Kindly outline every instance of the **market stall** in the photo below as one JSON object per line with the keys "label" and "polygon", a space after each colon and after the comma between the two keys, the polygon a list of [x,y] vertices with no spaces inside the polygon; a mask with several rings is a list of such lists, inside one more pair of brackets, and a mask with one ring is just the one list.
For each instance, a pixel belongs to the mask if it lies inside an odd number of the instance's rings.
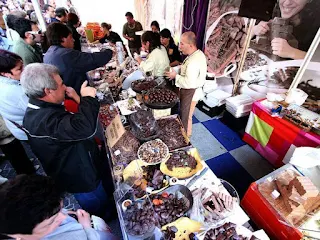
{"label": "market stall", "polygon": [[[91,85],[98,90],[97,96],[101,104],[99,116],[105,132],[110,166],[115,188],[114,196],[124,239],[145,239],[152,236],[156,239],[211,239],[220,233],[227,234],[228,229],[233,229],[230,234],[241,235],[242,239],[250,239],[254,233],[242,226],[250,220],[239,205],[240,200],[236,190],[228,182],[217,178],[200,156],[197,149],[193,147],[183,127],[179,115],[170,115],[170,109],[179,101],[176,95],[166,87],[164,79],[155,79],[151,76],[131,82],[131,88],[123,91],[122,84],[126,78],[138,68],[133,59],[127,59],[119,64],[119,50],[116,55],[105,67],[94,70],[88,73]],[[98,45],[96,46],[86,46],[88,51],[100,50],[107,46]]]}

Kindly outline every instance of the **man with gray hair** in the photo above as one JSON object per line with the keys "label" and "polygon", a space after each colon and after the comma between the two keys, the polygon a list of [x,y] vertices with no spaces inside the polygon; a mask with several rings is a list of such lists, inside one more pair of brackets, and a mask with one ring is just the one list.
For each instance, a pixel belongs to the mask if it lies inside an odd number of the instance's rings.
{"label": "man with gray hair", "polygon": [[181,66],[181,70],[179,74],[173,70],[172,72],[167,72],[166,75],[171,79],[176,79],[175,85],[179,88],[180,104],[180,114],[182,122],[186,130],[189,137],[191,136],[192,132],[192,116],[195,109],[196,104],[202,97],[202,88],[205,82],[207,70],[207,65],[206,58],[203,52],[197,48],[196,41],[196,35],[192,32],[186,32],[182,34],[179,46],[180,51],[185,55],[187,55],[187,58],[183,62]]}
{"label": "man with gray hair", "polygon": [[[96,91],[94,88],[87,86],[87,80],[82,84],[80,92],[81,97],[77,94],[73,88],[65,86],[57,68],[52,65],[35,63],[28,65],[24,70],[20,82],[26,94],[29,98],[29,102],[24,119],[23,125],[29,137],[29,142],[33,151],[41,162],[47,174],[53,178],[61,189],[73,193],[82,208],[91,213],[103,217],[106,213],[107,195],[102,186],[101,179],[98,172],[101,168],[98,148],[93,138],[97,130],[99,107],[99,102],[95,99]],[[65,99],[65,95],[73,99],[80,105],[77,113],[73,114],[65,110],[63,103]]]}

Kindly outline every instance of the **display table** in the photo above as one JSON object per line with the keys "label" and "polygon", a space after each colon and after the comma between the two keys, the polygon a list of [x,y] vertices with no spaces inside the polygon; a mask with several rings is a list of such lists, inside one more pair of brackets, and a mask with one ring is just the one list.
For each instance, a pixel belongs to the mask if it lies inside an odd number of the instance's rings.
{"label": "display table", "polygon": [[[123,237],[123,239],[136,239],[127,233],[125,224],[124,215],[123,203],[129,199],[133,201],[149,201],[150,194],[146,192],[146,196],[141,199],[134,197],[132,192],[133,186],[124,181],[123,170],[120,172],[116,170],[119,165],[116,151],[114,151],[114,148],[110,147],[111,140],[110,137],[106,143],[106,147],[108,151],[108,158],[109,164],[112,174],[115,191],[114,196]],[[188,187],[191,192],[201,188],[208,188],[211,190],[218,189],[219,192],[224,192],[225,194],[229,194],[227,190],[224,186],[225,183],[220,180],[211,170],[205,162],[201,159],[201,163],[203,167],[198,178]],[[105,133],[111,137],[110,133],[113,132],[113,137],[119,134],[125,129],[122,127],[115,127],[121,124],[121,120],[120,111],[117,110],[115,115],[112,118],[107,120],[102,118],[103,114],[100,110],[100,117],[104,126]],[[235,205],[232,211],[232,214],[223,220],[232,222],[238,225],[243,225],[250,220],[248,216],[239,205]],[[156,227],[153,232],[152,235],[154,239],[161,239],[162,235],[160,228]],[[100,108],[105,110],[105,106],[113,106],[115,109],[118,104],[114,103],[112,105],[112,97],[109,93],[108,99],[109,104],[105,104]],[[187,186],[192,179],[192,177],[184,180],[178,180],[177,184]],[[170,184],[166,187],[169,188],[174,185]],[[137,175],[137,180],[142,177]],[[191,146],[182,149],[193,148]],[[105,98],[103,102],[107,102]],[[127,127],[125,131],[129,131]],[[114,129],[111,132],[110,128]],[[125,164],[123,169],[126,169]]]}
{"label": "display table", "polygon": [[261,100],[254,103],[249,118],[243,139],[247,143],[252,147],[272,164],[276,167],[281,167],[282,165],[287,163],[292,155],[295,148],[304,146],[315,147],[320,146],[320,137],[318,134],[311,132],[306,132],[301,129],[290,122],[284,119],[277,117],[272,117],[268,109],[263,106],[261,102],[265,100]]}
{"label": "display table", "polygon": [[[88,73],[89,84],[97,89],[100,106],[99,119],[102,124],[106,138],[105,142],[108,155],[108,161],[111,171],[115,191],[114,196],[123,239],[150,239],[159,240],[164,236],[160,228],[189,216],[193,221],[192,226],[200,226],[195,230],[189,232],[205,236],[205,231],[224,222],[231,222],[239,226],[243,225],[248,222],[249,218],[238,203],[240,199],[236,191],[229,183],[217,178],[205,162],[201,159],[200,155],[190,142],[188,138],[178,115],[160,116],[153,111],[144,111],[145,115],[140,115],[136,123],[131,117],[128,123],[128,116],[138,109],[148,110],[147,103],[140,102],[136,99],[128,99],[130,91],[120,97],[119,90],[122,86],[122,82],[126,78],[126,74],[122,73],[120,84],[115,87],[112,84],[115,77],[119,75],[118,69],[105,67],[93,70]],[[197,171],[187,177],[179,177],[171,174],[172,171],[166,172],[165,167],[161,168],[160,164],[168,159],[177,150],[187,153],[194,158],[199,168],[192,168]],[[149,163],[139,160],[140,147],[147,141],[157,142],[161,140],[166,147],[167,156],[159,161],[153,163],[151,158]],[[153,121],[157,123],[157,133],[147,139],[138,139],[140,135],[135,135],[138,126],[152,129]],[[220,202],[220,207],[216,205],[210,207],[216,211],[208,214],[208,210],[204,211],[204,200],[211,201],[208,197]],[[159,144],[143,150],[146,153],[153,154],[163,150]],[[126,62],[124,70],[130,73],[136,66],[131,60]],[[107,63],[117,65],[116,59]],[[175,239],[188,239],[189,235],[185,237]],[[138,105],[133,108],[132,102],[134,102]],[[125,98],[117,102],[113,100]],[[185,228],[184,233],[190,230]],[[166,110],[164,115],[169,115]],[[208,218],[212,223],[207,223]],[[194,215],[191,218],[191,211]],[[148,119],[143,121],[140,119]],[[247,229],[251,235],[251,231]]]}

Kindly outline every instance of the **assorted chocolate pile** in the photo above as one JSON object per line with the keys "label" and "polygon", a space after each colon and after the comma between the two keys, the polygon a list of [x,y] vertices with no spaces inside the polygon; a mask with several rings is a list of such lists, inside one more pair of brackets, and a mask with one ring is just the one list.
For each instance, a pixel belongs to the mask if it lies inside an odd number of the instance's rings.
{"label": "assorted chocolate pile", "polygon": [[176,101],[177,101],[177,96],[173,91],[166,89],[152,89],[154,90],[150,90],[149,92],[145,97],[146,102],[154,104],[170,104]]}
{"label": "assorted chocolate pile", "polygon": [[236,62],[240,61],[241,55],[245,42],[247,34],[246,33],[246,25],[243,18],[236,15],[236,14],[232,14],[226,16],[221,19],[219,23],[210,36],[206,44],[205,50],[208,61],[208,67],[209,71],[218,74],[222,74],[225,68],[232,62],[236,61]]}
{"label": "assorted chocolate pile", "polygon": [[133,90],[138,92],[147,91],[153,88],[154,88],[158,85],[156,81],[152,80],[151,81],[149,80],[137,80],[132,83],[132,88]]}
{"label": "assorted chocolate pile", "polygon": [[138,155],[139,159],[147,163],[154,164],[159,163],[166,159],[168,156],[169,152],[168,148],[162,141],[158,140],[151,140],[141,145],[140,149],[139,147]]}
{"label": "assorted chocolate pile", "polygon": [[179,199],[175,196],[173,194],[169,194],[166,192],[164,192],[160,195],[154,195],[150,196],[151,199],[154,206],[154,210],[157,214],[158,216],[158,220],[161,226],[163,226],[172,222],[183,216],[187,210],[187,206],[185,202],[186,200],[183,198]]}
{"label": "assorted chocolate pile", "polygon": [[146,202],[141,205],[138,204],[140,203],[136,203],[129,205],[124,213],[124,224],[129,235],[137,236],[139,235],[143,235],[154,230],[156,223],[152,207],[153,206],[149,203]]}
{"label": "assorted chocolate pile", "polygon": [[[163,236],[161,239],[166,240],[172,240],[176,238],[176,233],[177,235],[178,229],[174,226],[169,226],[164,230],[162,230]],[[190,233],[189,236],[189,240],[195,240],[197,239],[194,233]]]}
{"label": "assorted chocolate pile", "polygon": [[210,196],[206,198],[202,201],[202,203],[205,209],[211,213],[211,214],[206,217],[206,220],[210,222],[214,220],[224,219],[224,213],[226,213],[226,211],[232,211],[234,206],[234,198],[229,195],[220,192],[218,193],[214,193]]}
{"label": "assorted chocolate pile", "polygon": [[223,225],[214,229],[209,230],[206,234],[204,238],[204,240],[234,240],[249,240],[249,238],[238,235],[236,229],[236,225],[232,223],[228,222],[230,223],[226,223]]}
{"label": "assorted chocolate pile", "polygon": [[129,177],[127,180],[128,183],[131,184],[132,184],[133,181],[132,189],[133,187],[133,193],[136,198],[141,198],[145,196],[146,194],[147,183],[149,183],[144,179],[136,179],[133,177]]}
{"label": "assorted chocolate pile", "polygon": [[165,119],[161,119],[157,120],[159,127],[159,137],[168,147],[170,151],[173,150],[188,146],[188,143],[185,137],[182,133],[183,128],[177,118],[163,118]]}
{"label": "assorted chocolate pile", "polygon": [[140,144],[139,142],[133,135],[130,131],[126,131],[121,137],[117,143],[113,146],[111,150],[113,155],[116,162],[117,163],[126,165],[130,163],[132,160],[136,160],[137,158],[137,152],[139,148]]}
{"label": "assorted chocolate pile", "polygon": [[159,166],[151,165],[149,166],[144,166],[142,167],[144,178],[147,182],[147,186],[150,187],[154,188],[154,190],[158,190],[164,187],[165,183],[164,182],[164,177],[163,173],[159,170]]}
{"label": "assorted chocolate pile", "polygon": [[174,152],[166,162],[167,168],[172,171],[174,167],[188,167],[192,169],[195,169],[197,165],[197,162],[195,158],[187,153],[186,151],[180,150],[182,151],[178,151]]}
{"label": "assorted chocolate pile", "polygon": [[133,193],[136,198],[141,198],[146,195],[146,191],[147,187],[150,187],[154,189],[152,190],[159,190],[166,186],[165,178],[163,174],[159,169],[159,166],[152,165],[149,166],[143,166],[142,169],[143,173],[141,178],[137,179],[134,177],[128,177],[127,181],[133,188]]}
{"label": "assorted chocolate pile", "polygon": [[105,127],[109,126],[111,122],[115,117],[118,113],[117,108],[112,105],[107,104],[105,105],[100,107],[99,116],[99,118],[103,126]]}
{"label": "assorted chocolate pile", "polygon": [[146,139],[154,135],[156,135],[158,128],[157,122],[156,121],[151,111],[140,110],[130,115],[130,120],[133,132],[138,139]]}

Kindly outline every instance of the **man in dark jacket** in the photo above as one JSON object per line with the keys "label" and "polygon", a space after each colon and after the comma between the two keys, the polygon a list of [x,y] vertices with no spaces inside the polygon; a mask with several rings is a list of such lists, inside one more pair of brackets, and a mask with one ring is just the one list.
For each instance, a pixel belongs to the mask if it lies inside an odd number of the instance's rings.
{"label": "man in dark jacket", "polygon": [[[81,97],[70,87],[66,87],[62,80],[56,67],[51,65],[34,63],[29,65],[25,68],[20,81],[23,88],[30,100],[26,112],[23,123],[29,137],[29,142],[33,151],[41,162],[47,174],[53,177],[61,189],[73,193],[80,204],[84,209],[92,214],[101,215],[105,214],[104,209],[107,202],[107,196],[100,179],[97,169],[101,169],[100,164],[97,146],[93,139],[97,129],[99,106],[99,102],[95,99],[96,89],[87,86],[87,80],[81,85]],[[79,105],[79,112],[74,114],[66,111],[63,104],[65,98],[65,94],[70,98],[75,100]]]}
{"label": "man in dark jacket", "polygon": [[44,57],[44,63],[51,64],[58,68],[66,85],[74,88],[79,95],[80,91],[81,84],[87,79],[86,73],[91,70],[95,69],[104,65],[110,61],[114,53],[109,49],[103,52],[93,53],[84,53],[73,49],[74,45],[74,41],[71,30],[65,25],[61,23],[53,23],[48,26],[46,34],[48,41],[50,47]]}

